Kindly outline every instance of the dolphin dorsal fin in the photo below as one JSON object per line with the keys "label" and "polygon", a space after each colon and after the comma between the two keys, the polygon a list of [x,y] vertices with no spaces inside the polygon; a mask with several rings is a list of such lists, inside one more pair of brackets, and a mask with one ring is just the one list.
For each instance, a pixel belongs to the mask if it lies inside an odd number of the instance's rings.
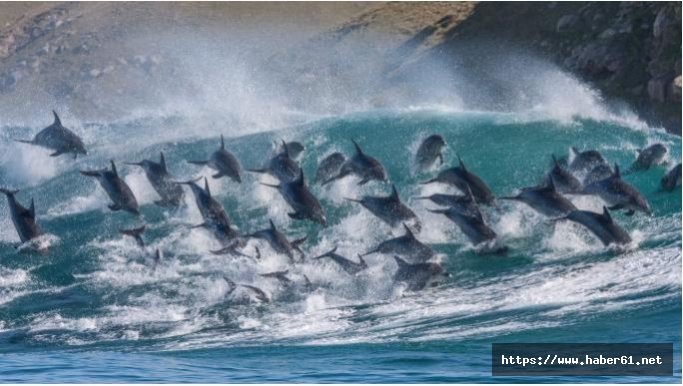
{"label": "dolphin dorsal fin", "polygon": [[614,174],[612,175],[616,178],[621,178],[620,170],[618,165],[619,164],[615,163]]}
{"label": "dolphin dorsal fin", "polygon": [[167,168],[164,153],[162,152],[160,152],[160,162],[159,162],[164,171],[168,171]]}
{"label": "dolphin dorsal fin", "polygon": [[61,121],[59,117],[56,112],[56,111],[53,110],[54,120],[53,125],[62,126]]}
{"label": "dolphin dorsal fin", "polygon": [[614,221],[613,220],[606,206],[603,206],[603,215],[610,223]]}
{"label": "dolphin dorsal fin", "polygon": [[573,146],[570,148],[572,152],[576,155],[579,155],[580,153],[580,151],[574,146]]}
{"label": "dolphin dorsal fin", "polygon": [[221,149],[225,149],[224,137],[222,133],[221,136]]}
{"label": "dolphin dorsal fin", "polygon": [[31,198],[31,203],[29,209],[28,208],[29,212],[31,218],[35,219],[35,207],[34,200],[35,199]]}
{"label": "dolphin dorsal fin", "polygon": [[118,175],[118,174],[116,166],[113,160],[110,161],[111,165],[112,171],[117,177]]}
{"label": "dolphin dorsal fin", "polygon": [[269,219],[269,223],[271,228],[271,230],[276,230],[276,227],[273,221],[271,220],[273,219]]}
{"label": "dolphin dorsal fin", "polygon": [[414,239],[415,239],[415,237],[413,233],[408,226],[404,223],[403,224],[404,228],[406,232],[406,236],[408,236]]}
{"label": "dolphin dorsal fin", "polygon": [[409,265],[406,261],[402,259],[398,256],[395,255],[393,256],[395,260],[399,267],[399,268],[409,266]]}
{"label": "dolphin dorsal fin", "polygon": [[351,140],[354,145],[356,152],[360,155],[364,154],[362,150],[356,141],[352,139],[353,140]]}
{"label": "dolphin dorsal fin", "polygon": [[210,198],[211,196],[211,194],[208,182],[208,180],[205,176],[205,191]]}
{"label": "dolphin dorsal fin", "polygon": [[394,184],[392,184],[392,192],[390,198],[393,200],[400,202],[400,198],[396,188]]}
{"label": "dolphin dorsal fin", "polygon": [[466,167],[463,162],[459,155],[457,157],[458,159],[460,168],[464,171],[467,171]]}

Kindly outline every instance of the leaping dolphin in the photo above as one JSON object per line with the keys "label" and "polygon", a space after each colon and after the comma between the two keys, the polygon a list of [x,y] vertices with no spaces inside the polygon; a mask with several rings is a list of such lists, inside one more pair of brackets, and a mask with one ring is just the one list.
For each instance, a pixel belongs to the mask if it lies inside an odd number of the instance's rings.
{"label": "leaping dolphin", "polygon": [[72,153],[75,159],[80,154],[84,155],[88,154],[81,138],[70,130],[63,126],[56,112],[53,110],[54,119],[53,123],[36,134],[32,140],[26,140],[18,139],[15,141],[40,146],[55,151],[49,156],[56,157],[66,153]]}
{"label": "leaping dolphin", "polygon": [[334,247],[333,249],[325,253],[314,258],[314,260],[319,260],[323,258],[329,258],[337,264],[346,272],[351,275],[354,275],[368,268],[368,266],[362,256],[359,255],[359,262],[357,263],[351,260],[336,253],[338,247]]}
{"label": "leaping dolphin", "polygon": [[374,215],[384,222],[392,227],[396,227],[400,225],[404,222],[413,220],[417,231],[419,232],[421,228],[421,224],[416,214],[401,201],[395,185],[392,185],[392,193],[388,196],[364,196],[360,199],[345,198],[348,200],[359,203]]}
{"label": "leaping dolphin", "polygon": [[603,199],[610,206],[609,209],[613,210],[624,209],[628,209],[627,215],[631,216],[637,211],[643,212],[649,215],[653,213],[650,205],[646,198],[633,186],[622,180],[618,165],[615,164],[614,174],[608,178],[592,183],[584,188],[584,194],[591,194],[596,195]]}
{"label": "leaping dolphin", "polygon": [[570,172],[563,167],[562,167],[554,154],[552,154],[553,168],[546,174],[545,179],[546,183],[551,177],[558,192],[563,193],[576,193],[580,192],[582,185],[580,181]]}
{"label": "leaping dolphin", "polygon": [[202,224],[197,225],[197,227],[204,227],[208,229],[223,243],[233,243],[240,240],[240,236],[238,232],[232,228],[230,220],[225,210],[221,204],[212,197],[207,178],[205,178],[205,188],[203,189],[193,180],[177,183],[181,184],[188,185],[193,193],[195,201],[204,221]]}
{"label": "leaping dolphin", "polygon": [[301,170],[300,166],[298,164],[289,153],[289,149],[283,141],[282,150],[269,160],[264,168],[258,169],[250,169],[247,171],[258,173],[264,173],[269,174],[276,178],[282,183],[294,181],[298,176]]}
{"label": "leaping dolphin", "polygon": [[284,254],[289,258],[291,262],[294,262],[294,251],[297,251],[303,258],[304,254],[300,247],[300,245],[306,241],[307,237],[304,237],[290,242],[283,233],[278,230],[272,220],[269,220],[270,227],[266,229],[260,230],[250,234],[245,235],[244,238],[252,238],[261,239],[267,241],[271,248],[278,253]]}
{"label": "leaping dolphin", "polygon": [[228,283],[229,287],[228,294],[232,293],[239,286],[248,289],[255,297],[259,302],[266,303],[270,303],[271,301],[270,297],[262,290],[259,288],[251,285],[234,283],[234,281],[224,276],[224,280]]}
{"label": "leaping dolphin", "polygon": [[343,178],[349,175],[356,175],[362,179],[357,185],[363,185],[372,180],[384,181],[387,180],[387,174],[384,167],[377,159],[365,154],[355,140],[352,140],[356,151],[354,155],[343,164],[336,176],[330,178],[322,184],[325,185],[336,180]]}
{"label": "leaping dolphin", "polygon": [[563,218],[556,219],[553,221],[569,220],[583,225],[599,238],[602,243],[606,246],[613,243],[622,245],[630,243],[631,239],[627,232],[622,229],[619,225],[614,222],[607,208],[603,206],[603,214],[587,211],[577,210],[573,211]]}
{"label": "leaping dolphin", "polygon": [[335,176],[338,174],[342,166],[346,161],[346,157],[342,153],[338,152],[334,152],[322,160],[319,165],[316,172],[315,181],[317,183],[322,183]]}
{"label": "leaping dolphin", "polygon": [[419,241],[407,225],[403,224],[405,231],[404,235],[381,242],[380,244],[371,250],[358,256],[363,257],[374,253],[391,254],[395,254],[412,258],[420,262],[425,262],[435,255],[431,247]]}
{"label": "leaping dolphin", "polygon": [[241,174],[241,165],[235,156],[230,152],[226,150],[223,135],[221,135],[221,147],[212,153],[208,160],[204,161],[187,161],[196,165],[206,165],[218,172],[212,176],[215,180],[227,175],[232,180],[238,183],[242,183]]}
{"label": "leaping dolphin", "polygon": [[120,229],[119,231],[121,234],[129,236],[135,239],[136,243],[141,247],[145,247],[145,243],[142,237],[142,235],[147,227],[144,225],[139,227],[131,229]]}
{"label": "leaping dolphin", "polygon": [[479,208],[468,185],[464,195],[459,195],[441,194],[437,193],[429,196],[424,196],[416,197],[416,199],[423,200],[429,200],[438,205],[454,208],[465,214],[474,215],[479,215]]}
{"label": "leaping dolphin", "polygon": [[575,156],[570,165],[570,169],[574,171],[583,171],[583,172],[591,170],[594,167],[600,164],[607,164],[607,162],[601,154],[601,153],[596,150],[588,150],[581,152],[575,147],[570,147]]}
{"label": "leaping dolphin", "polygon": [[294,220],[302,220],[307,219],[318,223],[324,226],[328,224],[322,207],[316,197],[311,193],[306,184],[303,170],[300,170],[298,178],[290,182],[282,182],[278,185],[273,185],[262,183],[264,185],[278,189],[278,190],[287,203],[294,211],[287,215]]}
{"label": "leaping dolphin", "polygon": [[679,164],[669,171],[666,174],[661,180],[661,184],[662,190],[669,192],[674,190],[676,186],[681,185],[681,175],[682,167],[680,162]]}
{"label": "leaping dolphin", "polygon": [[504,200],[513,200],[522,202],[543,215],[551,217],[555,217],[565,215],[577,209],[573,203],[558,193],[553,182],[553,178],[549,177],[548,186],[540,187],[524,188],[518,195],[509,197],[500,197]]}
{"label": "leaping dolphin", "polygon": [[435,178],[423,183],[426,184],[437,182],[453,185],[464,192],[469,188],[478,203],[483,204],[493,204],[495,199],[491,190],[482,179],[475,174],[470,172],[466,167],[458,155],[459,166],[447,169],[440,172]]}
{"label": "leaping dolphin", "polygon": [[441,135],[435,134],[426,138],[421,144],[417,151],[415,160],[417,165],[421,171],[430,167],[438,160],[440,165],[444,163],[442,152],[443,147],[447,144]]}
{"label": "leaping dolphin", "polygon": [[154,202],[156,205],[164,207],[178,207],[182,202],[184,195],[182,187],[175,183],[167,168],[164,153],[160,151],[160,161],[157,163],[148,159],[137,163],[128,163],[126,164],[142,167],[149,182],[162,199]]}
{"label": "leaping dolphin", "polygon": [[19,190],[12,190],[4,188],[0,188],[0,192],[6,194],[11,218],[22,244],[27,242],[43,234],[41,227],[37,224],[35,214],[35,205],[32,197],[29,208],[22,206],[17,200],[15,196]]}
{"label": "leaping dolphin", "polygon": [[87,171],[82,170],[79,172],[83,175],[96,178],[101,186],[109,196],[113,203],[107,206],[113,211],[123,210],[136,215],[140,215],[138,203],[132,191],[123,179],[119,177],[114,161],[111,159],[111,170],[103,169],[101,170]]}
{"label": "leaping dolphin", "polygon": [[656,143],[644,149],[638,151],[638,156],[636,160],[629,170],[634,171],[646,170],[652,167],[661,163],[666,155],[668,150],[664,145],[660,143]]}
{"label": "leaping dolphin", "polygon": [[398,269],[394,276],[394,282],[407,282],[407,290],[412,291],[418,291],[423,289],[428,286],[432,287],[438,285],[441,280],[445,277],[450,277],[450,274],[446,272],[440,264],[434,263],[426,263],[410,264],[397,256],[393,256],[398,266]]}
{"label": "leaping dolphin", "polygon": [[484,221],[484,220],[480,213],[475,216],[465,214],[454,208],[449,208],[447,209],[428,209],[430,212],[445,215],[450,220],[457,225],[473,245],[477,246],[484,243],[496,240],[497,235]]}

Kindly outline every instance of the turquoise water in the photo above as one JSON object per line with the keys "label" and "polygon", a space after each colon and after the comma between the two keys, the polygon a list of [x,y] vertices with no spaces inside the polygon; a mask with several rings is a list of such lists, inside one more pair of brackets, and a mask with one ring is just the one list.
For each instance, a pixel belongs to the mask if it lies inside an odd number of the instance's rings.
{"label": "turquoise water", "polygon": [[[35,197],[38,220],[49,234],[49,255],[16,253],[17,237],[9,218],[6,199],[0,200],[0,381],[11,382],[532,382],[681,382],[681,191],[658,193],[659,178],[681,158],[681,139],[625,120],[535,118],[526,115],[417,110],[413,111],[376,111],[317,120],[276,131],[242,132],[178,116],[76,126],[89,146],[89,155],[78,160],[49,158],[47,150],[12,144],[11,138],[33,135],[40,127],[5,127],[0,134],[3,151],[0,185],[21,188],[18,198],[23,204]],[[292,265],[262,244],[250,242],[247,253],[260,244],[263,255],[261,262],[207,253],[219,246],[206,231],[189,227],[202,221],[188,191],[184,208],[170,213],[152,204],[158,198],[140,170],[122,162],[154,159],[163,149],[171,172],[181,179],[213,174],[207,169],[188,164],[186,159],[200,159],[217,148],[219,132],[226,134],[226,145],[246,167],[259,167],[273,151],[273,140],[301,140],[306,147],[301,163],[307,176],[313,176],[318,162],[333,151],[352,152],[351,137],[383,163],[404,200],[420,217],[424,226],[418,237],[433,246],[451,277],[444,285],[416,293],[405,292],[391,280],[396,267],[390,256],[368,255],[370,269],[353,278],[328,261]],[[610,162],[626,166],[635,160],[636,149],[660,141],[669,148],[668,165],[625,177],[651,201],[655,216],[612,214],[635,240],[625,252],[606,248],[581,227],[570,224],[553,225],[525,206],[507,202],[483,210],[493,229],[511,249],[507,256],[478,256],[451,222],[426,210],[432,206],[413,197],[450,189],[442,185],[419,185],[437,172],[417,173],[412,167],[413,155],[422,138],[440,132],[448,143],[446,164],[453,165],[457,155],[500,196],[537,183],[550,164],[550,155],[567,156],[570,146],[599,149]],[[327,212],[330,228],[289,220],[287,206],[277,193],[257,183],[270,178],[248,173],[241,186],[226,180],[210,180],[211,189],[243,234],[266,227],[269,217],[292,239],[309,236],[302,249],[311,257],[335,247],[350,259],[403,229],[391,229],[343,197],[390,193],[389,185],[375,182],[359,188],[351,177],[327,187],[311,186]],[[589,377],[512,378],[490,377],[490,344],[494,342],[673,342],[677,358],[673,377],[640,378]],[[103,167],[113,157],[142,206],[140,219],[107,210],[108,199],[96,182],[80,175],[78,169]],[[228,295],[223,276],[264,289],[273,299],[273,304],[253,304],[244,290]],[[142,224],[148,224],[146,251],[117,233],[117,229]],[[296,286],[288,289],[257,274],[287,268]],[[599,210],[603,205],[597,197],[570,197],[580,209]],[[161,264],[153,271],[151,255],[157,247],[164,253]],[[303,292],[304,273],[318,289]]]}

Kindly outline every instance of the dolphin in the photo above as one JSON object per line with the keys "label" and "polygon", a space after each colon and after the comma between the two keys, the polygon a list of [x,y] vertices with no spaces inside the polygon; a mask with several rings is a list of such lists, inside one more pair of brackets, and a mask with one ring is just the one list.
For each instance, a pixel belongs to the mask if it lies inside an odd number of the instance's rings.
{"label": "dolphin", "polygon": [[218,172],[212,176],[215,180],[227,175],[232,180],[238,183],[242,183],[241,174],[241,166],[238,160],[233,154],[226,150],[223,135],[221,135],[221,147],[212,153],[208,160],[204,161],[187,161],[196,165],[206,165]]}
{"label": "dolphin", "polygon": [[356,151],[354,155],[343,163],[337,175],[326,180],[323,185],[345,177],[349,175],[356,175],[362,179],[357,185],[363,185],[372,180],[384,181],[387,180],[387,174],[385,168],[377,159],[365,154],[355,140],[352,140]]}
{"label": "dolphin", "polygon": [[359,256],[363,257],[374,253],[393,254],[411,257],[418,261],[423,262],[428,260],[435,255],[431,247],[420,242],[406,224],[403,224],[406,233],[401,236],[384,241],[371,250]]}
{"label": "dolphin", "polygon": [[598,151],[594,150],[588,150],[581,152],[575,147],[570,147],[575,156],[570,165],[570,169],[574,171],[587,171],[600,164],[608,164],[604,158]]}
{"label": "dolphin", "polygon": [[606,246],[613,243],[618,244],[627,244],[631,242],[631,239],[627,232],[622,229],[619,225],[614,222],[607,208],[603,206],[603,214],[587,211],[577,210],[573,211],[566,216],[553,221],[569,220],[583,225],[599,238],[602,243]]}
{"label": "dolphin", "polygon": [[244,235],[244,238],[251,238],[262,239],[268,242],[272,249],[279,253],[283,254],[289,257],[290,261],[294,262],[294,252],[295,250],[300,253],[303,259],[304,254],[300,247],[301,244],[306,241],[307,237],[305,237],[290,242],[283,233],[278,230],[272,220],[269,219],[270,227],[266,229],[260,230],[250,234]]}
{"label": "dolphin", "polygon": [[346,272],[351,275],[354,275],[368,268],[368,266],[363,257],[359,255],[359,264],[336,253],[338,247],[336,247],[331,250],[325,253],[314,258],[314,260],[319,260],[326,257],[331,259],[337,264]]}
{"label": "dolphin", "polygon": [[4,188],[0,188],[0,192],[4,193],[7,197],[10,214],[12,221],[22,243],[25,243],[43,234],[41,227],[37,224],[35,216],[35,205],[32,197],[30,207],[26,208],[18,202],[15,196],[18,190],[11,190]]}
{"label": "dolphin", "polygon": [[286,286],[293,284],[292,280],[287,277],[287,275],[289,272],[288,270],[285,270],[281,271],[277,271],[263,274],[259,274],[259,276],[267,278],[273,278],[277,280],[281,283]]}
{"label": "dolphin", "polygon": [[565,215],[577,209],[572,202],[567,199],[557,192],[551,176],[548,181],[548,185],[544,187],[540,187],[524,188],[518,195],[509,197],[500,197],[504,200],[513,200],[523,202],[538,212],[546,216],[555,217]]}
{"label": "dolphin", "polygon": [[599,181],[609,177],[614,173],[613,169],[607,164],[600,164],[591,169],[591,171],[584,177],[583,184],[585,187],[597,181]]}
{"label": "dolphin", "polygon": [[403,282],[407,283],[407,290],[412,291],[418,291],[423,289],[428,286],[432,287],[438,285],[440,281],[445,277],[450,277],[450,274],[446,272],[440,264],[434,263],[426,263],[410,264],[397,256],[393,256],[398,266],[398,269],[394,276],[393,280],[396,282]]}
{"label": "dolphin", "polygon": [[114,161],[111,159],[111,170],[104,169],[100,170],[86,171],[82,170],[79,172],[83,175],[96,178],[101,186],[109,196],[113,203],[107,206],[113,211],[125,210],[135,215],[140,215],[138,203],[132,191],[123,179],[119,177]]}
{"label": "dolphin", "polygon": [[608,178],[592,183],[584,188],[583,193],[586,194],[596,195],[603,199],[610,206],[609,210],[628,209],[627,215],[632,216],[637,210],[648,214],[652,214],[652,210],[650,205],[646,198],[634,187],[621,179],[621,177],[618,165],[615,164],[614,174]]}
{"label": "dolphin", "polygon": [[416,199],[425,200],[429,200],[438,205],[454,208],[465,214],[478,215],[479,208],[468,185],[464,195],[434,194],[427,196],[416,197]]}
{"label": "dolphin", "polygon": [[297,178],[301,170],[299,165],[289,153],[289,149],[283,140],[282,150],[269,160],[264,168],[258,169],[248,169],[248,171],[258,173],[264,173],[269,174],[276,178],[281,182],[291,182]]}
{"label": "dolphin", "polygon": [[360,199],[345,198],[348,200],[359,203],[377,217],[384,222],[392,227],[396,227],[405,221],[414,220],[416,229],[419,231],[421,228],[421,224],[416,214],[411,209],[401,202],[400,198],[396,189],[395,185],[392,184],[392,193],[388,196],[364,196]]}
{"label": "dolphin", "polygon": [[203,189],[193,180],[177,183],[181,184],[188,185],[193,193],[196,204],[203,218],[204,222],[196,227],[205,227],[211,231],[221,242],[232,242],[241,240],[238,232],[232,228],[230,220],[222,205],[212,197],[208,183],[208,179],[205,177],[205,188]]}
{"label": "dolphin", "polygon": [[666,174],[661,180],[662,190],[670,192],[674,190],[676,186],[681,185],[681,173],[682,167],[680,162],[679,164],[669,171]]}
{"label": "dolphin", "polygon": [[120,229],[119,231],[120,233],[134,238],[136,242],[140,247],[144,247],[145,243],[142,237],[142,235],[147,227],[144,225],[142,226],[137,228],[129,229]]}
{"label": "dolphin", "polygon": [[667,148],[661,143],[656,143],[644,149],[638,151],[638,156],[636,160],[633,164],[629,170],[634,171],[646,170],[653,166],[660,164],[663,160],[667,152]]}
{"label": "dolphin", "polygon": [[416,163],[419,169],[423,170],[432,166],[438,158],[440,165],[444,163],[442,152],[443,147],[447,144],[441,135],[435,134],[426,138],[421,144],[416,153]]}
{"label": "dolphin", "polygon": [[446,209],[428,209],[430,212],[445,215],[450,220],[456,224],[460,229],[475,246],[477,246],[483,243],[496,240],[497,235],[484,221],[480,213],[474,216],[462,213],[456,209],[452,208]]}
{"label": "dolphin", "polygon": [[579,193],[582,187],[581,183],[574,175],[564,168],[561,165],[554,154],[552,155],[553,167],[546,175],[545,179],[546,183],[551,177],[556,187],[557,191],[561,193]]}
{"label": "dolphin", "polygon": [[483,180],[466,168],[459,156],[458,158],[459,166],[447,169],[440,172],[437,177],[423,183],[426,184],[438,182],[452,185],[465,192],[469,186],[477,202],[483,204],[494,204],[494,195],[490,189]]}
{"label": "dolphin", "polygon": [[290,182],[282,182],[278,185],[273,185],[262,183],[264,185],[278,189],[278,190],[287,203],[295,212],[288,213],[289,217],[295,220],[301,220],[308,219],[324,226],[328,224],[322,207],[316,197],[311,193],[306,184],[303,170],[300,169],[298,178]]}
{"label": "dolphin", "polygon": [[248,289],[256,298],[259,302],[264,303],[270,303],[271,301],[270,297],[262,290],[257,287],[245,284],[240,284],[236,283],[232,280],[224,276],[224,280],[228,283],[229,287],[228,294],[232,293],[239,286]]}
{"label": "dolphin", "polygon": [[184,196],[184,192],[181,186],[173,182],[173,178],[168,171],[165,160],[164,153],[160,151],[160,160],[158,163],[150,160],[144,160],[140,162],[126,164],[142,167],[149,182],[162,199],[155,201],[156,205],[164,207],[178,207],[182,202]]}
{"label": "dolphin", "polygon": [[72,153],[75,159],[80,154],[84,155],[88,154],[81,138],[70,130],[63,126],[56,112],[53,110],[54,119],[53,123],[36,134],[32,140],[26,140],[18,139],[15,141],[39,146],[50,149],[55,151],[49,156],[56,157],[68,153]]}
{"label": "dolphin", "polygon": [[315,181],[317,183],[321,183],[329,179],[338,174],[342,166],[346,161],[346,158],[341,152],[336,152],[331,154],[321,161],[316,172]]}

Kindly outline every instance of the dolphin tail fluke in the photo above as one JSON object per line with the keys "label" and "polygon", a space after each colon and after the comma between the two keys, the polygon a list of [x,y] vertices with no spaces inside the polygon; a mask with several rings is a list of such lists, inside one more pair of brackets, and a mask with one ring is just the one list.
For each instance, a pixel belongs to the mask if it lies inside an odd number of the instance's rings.
{"label": "dolphin tail fluke", "polygon": [[329,251],[322,254],[313,258],[313,260],[318,260],[323,258],[328,257],[335,253],[336,253],[338,247],[335,246],[334,248]]}
{"label": "dolphin tail fluke", "polygon": [[0,188],[0,192],[8,196],[13,195],[19,192],[19,190],[18,189],[14,190],[9,189],[5,188]]}

